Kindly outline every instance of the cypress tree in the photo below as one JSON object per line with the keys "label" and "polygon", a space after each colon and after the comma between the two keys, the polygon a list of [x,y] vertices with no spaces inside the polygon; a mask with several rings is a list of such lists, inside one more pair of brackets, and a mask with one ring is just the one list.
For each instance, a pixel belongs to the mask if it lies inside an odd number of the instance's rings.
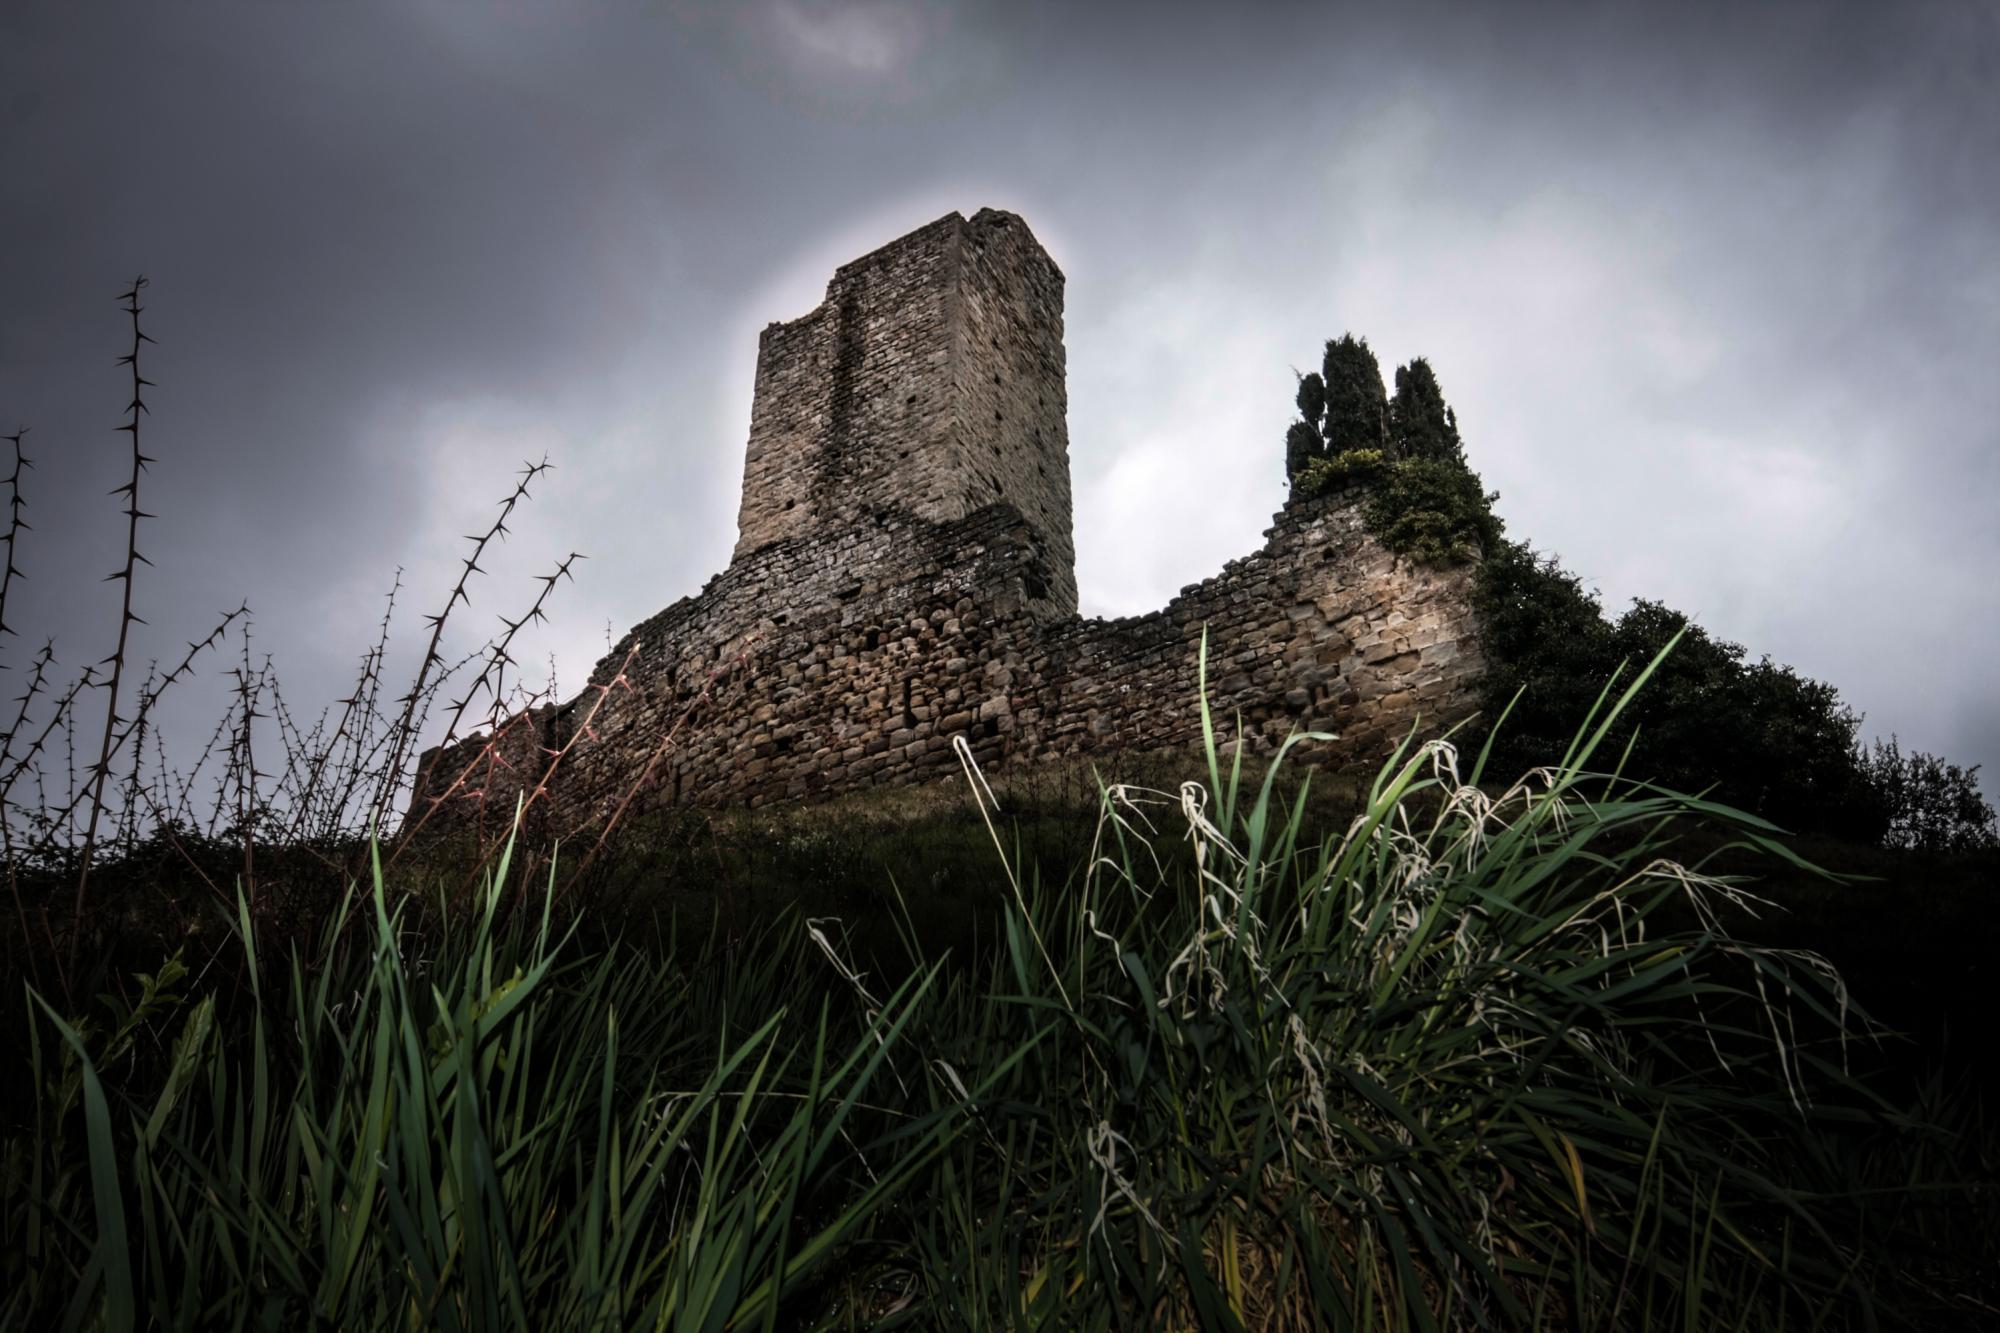
{"label": "cypress tree", "polygon": [[1325,456],[1326,450],[1320,427],[1324,413],[1325,397],[1323,381],[1318,373],[1309,373],[1301,377],[1295,401],[1302,419],[1294,422],[1288,429],[1286,439],[1286,474],[1288,481],[1296,477],[1310,461]]}
{"label": "cypress tree", "polygon": [[1453,411],[1446,404],[1432,367],[1420,356],[1395,372],[1396,392],[1389,409],[1390,435],[1393,451],[1399,457],[1463,463],[1463,450]]}
{"label": "cypress tree", "polygon": [[1296,402],[1303,420],[1314,428],[1316,434],[1324,414],[1326,398],[1325,385],[1321,375],[1310,372],[1301,377],[1296,398]]}
{"label": "cypress tree", "polygon": [[1326,344],[1323,363],[1325,422],[1321,431],[1329,456],[1358,448],[1382,448],[1386,440],[1387,400],[1378,362],[1365,341],[1347,334]]}
{"label": "cypress tree", "polygon": [[1293,422],[1288,431],[1286,439],[1286,471],[1288,480],[1295,478],[1309,463],[1323,455],[1323,448],[1316,428],[1303,421]]}

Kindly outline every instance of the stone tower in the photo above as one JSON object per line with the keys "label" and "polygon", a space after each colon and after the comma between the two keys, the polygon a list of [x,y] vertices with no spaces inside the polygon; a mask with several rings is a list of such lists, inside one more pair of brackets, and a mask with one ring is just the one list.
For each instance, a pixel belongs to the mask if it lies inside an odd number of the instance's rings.
{"label": "stone tower", "polygon": [[739,522],[738,561],[777,543],[826,541],[906,516],[937,524],[962,519],[992,504],[1011,504],[1028,524],[1050,586],[1033,603],[1049,616],[1067,616],[1077,610],[1062,327],[1063,276],[1018,215],[984,208],[968,220],[956,211],[836,270],[821,306],[797,320],[769,325],[761,334]]}

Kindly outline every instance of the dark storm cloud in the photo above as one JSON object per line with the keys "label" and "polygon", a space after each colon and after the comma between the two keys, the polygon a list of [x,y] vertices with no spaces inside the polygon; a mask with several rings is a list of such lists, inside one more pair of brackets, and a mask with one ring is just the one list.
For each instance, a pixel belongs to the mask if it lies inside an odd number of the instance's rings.
{"label": "dark storm cloud", "polygon": [[661,5],[9,6],[0,16],[0,424],[33,424],[27,599],[9,621],[58,634],[72,664],[108,650],[120,527],[104,491],[121,480],[118,284],[150,273],[156,468],[141,602],[164,651],[246,593],[297,695],[334,696],[400,564],[421,607],[440,601],[458,548],[527,457],[558,464],[475,604],[484,617],[528,600],[527,578],[573,547],[593,557],[542,644],[572,684],[614,632],[700,585],[729,551],[757,328],[812,307],[834,265],[953,207],[1021,210],[1066,269],[1080,577],[1088,610],[1140,611],[1251,546],[1283,493],[1279,459],[1292,373],[1343,327],[1367,334],[1387,360],[1433,358],[1510,525],[1596,581],[1613,607],[1642,594],[1687,607],[1720,632],[1840,684],[1879,730],[1974,761],[2000,762],[2000,708],[1987,681],[1994,645],[2000,280],[1995,18],[1981,5],[1432,7],[1000,5],[683,1]]}

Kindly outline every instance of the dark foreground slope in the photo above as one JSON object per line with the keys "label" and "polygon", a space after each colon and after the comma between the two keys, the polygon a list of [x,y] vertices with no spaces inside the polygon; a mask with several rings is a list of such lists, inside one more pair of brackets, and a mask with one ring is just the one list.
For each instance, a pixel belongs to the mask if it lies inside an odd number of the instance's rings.
{"label": "dark foreground slope", "polygon": [[[1993,1314],[1994,1144],[1971,1090],[1912,1092],[1922,1059],[1880,1064],[1871,1023],[1803,942],[1862,953],[1868,909],[1909,887],[1825,887],[1750,818],[1571,769],[1503,787],[1430,746],[1369,777],[1306,794],[1215,754],[1086,795],[1072,773],[1046,787],[927,789],[797,812],[656,822],[578,879],[520,847],[467,889],[447,850],[360,884],[308,933],[242,916],[218,951],[117,987],[128,999],[70,1014],[30,1003],[6,1123],[5,1328],[258,1323],[287,1327],[1580,1327],[1979,1327]],[[1958,887],[1933,892],[1927,977],[1978,951],[1971,922],[1937,906],[1976,892],[1969,863]],[[1717,871],[1756,865],[1793,914],[1748,918],[1747,886]]]}

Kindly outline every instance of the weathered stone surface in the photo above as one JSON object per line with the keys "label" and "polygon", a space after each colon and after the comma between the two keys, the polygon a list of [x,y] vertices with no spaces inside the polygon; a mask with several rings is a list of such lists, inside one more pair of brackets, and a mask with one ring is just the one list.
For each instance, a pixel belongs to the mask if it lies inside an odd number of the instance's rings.
{"label": "weathered stone surface", "polygon": [[502,808],[550,774],[541,803],[555,828],[589,825],[636,791],[635,806],[795,799],[954,771],[953,739],[963,735],[982,764],[1022,763],[1044,756],[1190,745],[1200,738],[1195,659],[1205,629],[1214,716],[1257,748],[1273,748],[1294,725],[1338,733],[1308,759],[1374,759],[1415,722],[1433,731],[1469,712],[1483,665],[1467,570],[1435,570],[1396,558],[1366,533],[1354,493],[1289,504],[1274,519],[1263,546],[1149,615],[1109,621],[1077,617],[1062,341],[1062,276],[1018,217],[984,209],[969,221],[954,213],[838,270],[819,309],[766,330],[761,340],[737,546],[730,566],[702,589],[635,628],[602,661],[578,699],[513,719],[495,756],[480,737],[424,756],[413,811],[454,787],[432,821]]}
{"label": "weathered stone surface", "polygon": [[1017,216],[985,209],[969,222],[955,212],[837,270],[821,306],[798,320],[769,325],[761,336],[736,554],[739,559],[777,542],[866,525],[890,510],[932,522],[961,519],[1003,498],[1018,507],[1033,532],[1041,567],[1025,571],[1028,596],[1058,615],[1076,608],[1061,312],[1063,276]]}

